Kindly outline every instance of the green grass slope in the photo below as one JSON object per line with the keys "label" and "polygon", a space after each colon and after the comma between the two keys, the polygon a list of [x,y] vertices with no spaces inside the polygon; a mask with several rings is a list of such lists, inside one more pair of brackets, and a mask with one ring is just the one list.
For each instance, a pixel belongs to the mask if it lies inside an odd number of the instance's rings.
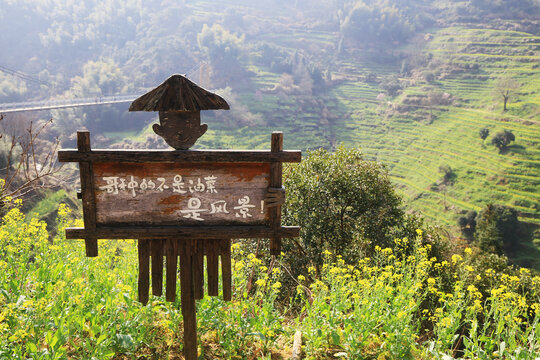
{"label": "green grass slope", "polygon": [[[367,158],[383,163],[389,170],[392,179],[403,195],[408,207],[443,225],[456,226],[457,217],[469,210],[480,210],[489,202],[512,206],[519,211],[521,220],[537,228],[540,224],[540,37],[521,32],[459,27],[432,30],[423,49],[427,63],[406,75],[399,75],[403,90],[397,97],[381,96],[381,80],[400,73],[401,62],[390,63],[381,57],[380,61],[372,53],[350,48],[338,56],[329,51],[316,57],[326,60],[332,79],[326,89],[316,89],[314,94],[286,94],[272,91],[282,76],[252,60],[246,59],[255,91],[245,91],[238,95],[241,103],[247,104],[250,112],[262,115],[262,122],[241,128],[209,120],[210,129],[200,143],[201,147],[220,147],[269,148],[270,130],[282,130],[285,134],[285,148],[307,149],[320,147],[333,148],[341,143],[362,148]],[[329,49],[338,42],[338,33],[318,31],[301,31],[293,36],[285,32],[265,34],[263,40],[289,53],[318,46]],[[502,102],[493,92],[495,80],[504,73],[522,84],[506,110],[502,113]],[[502,153],[491,144],[491,136],[504,129],[512,131],[517,139]],[[453,100],[448,104],[426,105],[413,99],[424,99],[431,93],[441,93]],[[454,173],[453,181],[445,184],[438,168],[447,164]],[[488,128],[491,135],[485,140],[480,139],[479,130]],[[428,83],[426,73],[432,73]]]}

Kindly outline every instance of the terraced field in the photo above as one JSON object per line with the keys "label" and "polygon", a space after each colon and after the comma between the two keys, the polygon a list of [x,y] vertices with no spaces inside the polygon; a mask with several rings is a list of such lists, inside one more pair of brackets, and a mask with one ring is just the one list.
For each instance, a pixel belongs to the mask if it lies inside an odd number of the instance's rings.
{"label": "terraced field", "polygon": [[[200,145],[208,146],[268,148],[270,130],[285,131],[285,148],[307,149],[320,147],[333,148],[341,143],[362,148],[367,158],[384,164],[407,203],[407,207],[442,225],[456,228],[456,219],[467,210],[480,210],[489,202],[512,206],[519,211],[521,220],[540,229],[540,37],[521,32],[455,27],[433,31],[423,52],[437,66],[424,69],[436,75],[429,83],[417,75],[414,79],[399,75],[405,87],[399,96],[380,98],[381,89],[377,82],[388,76],[400,74],[401,62],[388,63],[374,59],[357,50],[350,50],[337,57],[328,52],[338,41],[336,33],[320,31],[301,31],[264,34],[252,40],[270,43],[291,54],[300,49],[308,52],[311,46],[327,49],[312,57],[331,72],[332,85],[325,90],[315,89],[315,96],[287,94],[269,91],[280,81],[280,75],[252,60],[246,60],[255,90],[240,94],[240,100],[255,114],[262,114],[263,124],[237,129],[209,121],[211,130]],[[501,101],[493,94],[495,80],[502,75],[509,75],[521,84],[516,96],[508,103],[508,111],[503,113]],[[410,96],[426,97],[430,90],[450,94],[454,102],[450,105],[425,106],[412,104],[405,112],[395,110]],[[504,129],[512,131],[517,140],[502,154],[491,143],[491,136]],[[453,182],[444,184],[438,168],[443,165],[449,165],[455,175]],[[480,139],[479,130],[488,128],[491,135],[485,140]],[[365,82],[374,75],[377,81]]]}

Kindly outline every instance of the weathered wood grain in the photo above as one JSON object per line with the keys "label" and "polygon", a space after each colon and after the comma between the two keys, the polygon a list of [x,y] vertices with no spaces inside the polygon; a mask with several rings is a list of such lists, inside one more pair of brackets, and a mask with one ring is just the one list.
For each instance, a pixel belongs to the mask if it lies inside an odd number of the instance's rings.
{"label": "weathered wood grain", "polygon": [[[274,233],[270,239],[270,255],[280,255],[281,251],[281,238],[279,233],[281,226],[281,205],[277,205],[269,209],[270,225],[274,231]],[[270,165],[270,186],[274,188],[282,188],[282,162],[272,162]],[[283,132],[273,132],[271,139],[271,151],[274,153],[279,153],[283,151]]]}
{"label": "weathered wood grain", "polygon": [[301,162],[301,151],[297,150],[289,150],[276,153],[265,150],[162,150],[150,149],[142,150],[120,149],[109,150],[105,149],[94,149],[88,153],[79,151],[75,149],[64,149],[58,151],[58,158],[60,162],[79,162],[83,161],[92,162],[120,162],[137,163],[156,162],[169,163],[192,162],[233,162],[237,163],[246,162]]}
{"label": "weathered wood grain", "polygon": [[157,87],[133,101],[129,108],[129,111],[195,111],[206,110],[229,109],[229,105],[223,98],[200,87],[182,75],[174,74]]}
{"label": "weathered wood grain", "polygon": [[97,224],[118,225],[175,225],[184,224],[188,225],[251,224],[263,224],[267,221],[268,213],[263,203],[269,184],[270,165],[266,163],[227,163],[205,164],[198,163],[180,164],[156,163],[94,163],[94,187]]}
{"label": "weathered wood grain", "polygon": [[232,297],[232,280],[231,257],[231,243],[230,239],[225,239],[220,242],[221,252],[221,261],[222,275],[223,293],[223,297],[225,301],[231,301]]}
{"label": "weathered wood grain", "polygon": [[[99,239],[142,239],[163,238],[161,239],[176,238],[213,239],[221,239],[225,235],[231,239],[238,238],[269,238],[274,234],[274,230],[267,226],[250,226],[241,225],[239,226],[158,226],[154,227],[150,226],[130,226],[126,227],[110,226],[105,226],[99,227],[92,231],[82,227],[69,227],[65,229],[67,239],[84,239],[89,236],[94,236]],[[280,238],[290,238],[299,236],[300,228],[295,226],[282,226],[279,231]]]}
{"label": "weathered wood grain", "polygon": [[[79,163],[80,173],[80,178],[83,209],[83,217],[85,225],[88,229],[94,229],[96,226],[96,213],[94,187],[93,167],[91,162],[84,161]],[[91,150],[89,131],[77,131],[77,141],[78,153],[85,154],[89,153]],[[86,256],[90,257],[94,257],[98,255],[98,249],[97,238],[92,235],[85,237]]]}
{"label": "weathered wood grain", "polygon": [[184,355],[186,360],[197,360],[197,337],[196,314],[195,299],[193,289],[193,276],[192,272],[193,266],[192,258],[193,250],[193,240],[188,240],[186,239],[180,242],[180,275],[181,297],[181,309],[183,317],[184,333]]}
{"label": "weathered wood grain", "polygon": [[151,254],[152,260],[151,264],[152,270],[152,292],[154,296],[162,296],[163,280],[163,248],[164,240],[160,239],[153,239],[148,241],[152,242],[151,243]]}
{"label": "weathered wood grain", "polygon": [[138,299],[143,305],[147,304],[149,297],[149,261],[150,257],[149,244],[149,240],[143,239],[139,239],[138,242],[139,273],[138,282]]}
{"label": "weathered wood grain", "polygon": [[207,276],[208,296],[218,296],[219,272],[218,264],[220,251],[219,244],[219,240],[208,240],[207,243],[208,244],[207,249]]}
{"label": "weathered wood grain", "polygon": [[193,279],[194,295],[197,300],[204,298],[204,248],[205,240],[196,240],[194,245],[195,251],[193,257]]}
{"label": "weathered wood grain", "polygon": [[166,241],[166,300],[170,302],[174,302],[176,298],[177,267],[178,257],[177,240],[173,238],[168,238]]}

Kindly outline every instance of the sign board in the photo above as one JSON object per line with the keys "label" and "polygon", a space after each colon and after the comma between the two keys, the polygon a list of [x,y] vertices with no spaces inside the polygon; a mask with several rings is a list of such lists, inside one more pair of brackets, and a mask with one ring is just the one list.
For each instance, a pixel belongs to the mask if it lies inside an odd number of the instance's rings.
{"label": "sign board", "polygon": [[153,239],[176,237],[202,239],[264,237],[276,240],[271,242],[271,253],[279,254],[279,238],[299,236],[299,227],[281,226],[281,207],[266,208],[266,200],[269,189],[281,188],[282,162],[300,162],[301,151],[284,151],[282,147],[282,133],[272,134],[272,147],[271,151],[257,150],[110,150],[91,149],[89,132],[77,132],[77,149],[60,150],[58,154],[60,162],[78,162],[80,167],[81,189],[83,204],[84,227],[66,228],[66,239],[86,239],[87,256],[97,256],[97,239],[120,239],[124,238]]}
{"label": "sign board", "polygon": [[269,213],[264,201],[270,184],[270,163],[127,163],[105,162],[93,164],[94,186],[96,205],[96,225],[205,225],[250,224],[263,225],[269,221]]}

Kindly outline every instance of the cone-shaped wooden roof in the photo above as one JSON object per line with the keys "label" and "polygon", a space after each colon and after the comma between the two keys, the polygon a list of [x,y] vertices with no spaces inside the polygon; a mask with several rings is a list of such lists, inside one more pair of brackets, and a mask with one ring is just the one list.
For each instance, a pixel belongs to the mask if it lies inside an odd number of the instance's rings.
{"label": "cone-shaped wooden roof", "polygon": [[206,110],[229,109],[229,105],[223,98],[200,87],[182,75],[176,74],[170,77],[157,87],[149,92],[141,96],[132,102],[129,111],[195,111]]}

